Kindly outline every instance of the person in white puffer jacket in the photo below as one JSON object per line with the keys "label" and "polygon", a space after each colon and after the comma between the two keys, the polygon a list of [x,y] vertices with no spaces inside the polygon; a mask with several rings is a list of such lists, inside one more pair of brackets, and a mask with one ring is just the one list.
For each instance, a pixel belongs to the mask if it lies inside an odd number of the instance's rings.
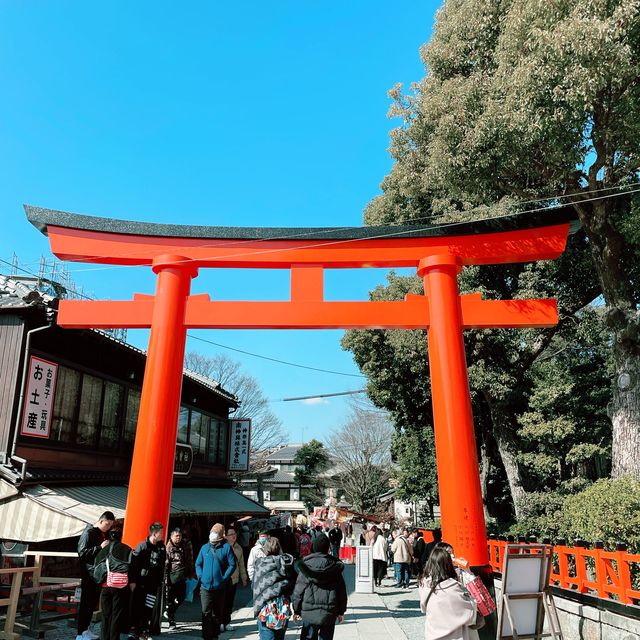
{"label": "person in white puffer jacket", "polygon": [[263,546],[270,537],[269,531],[261,531],[255,544],[252,548],[249,555],[247,563],[247,572],[249,580],[253,581],[255,569],[255,565],[257,558],[262,558],[266,556]]}
{"label": "person in white puffer jacket", "polygon": [[372,548],[374,580],[376,586],[381,586],[383,578],[385,578],[387,573],[387,563],[388,543],[378,527],[375,527],[375,535],[373,539]]}

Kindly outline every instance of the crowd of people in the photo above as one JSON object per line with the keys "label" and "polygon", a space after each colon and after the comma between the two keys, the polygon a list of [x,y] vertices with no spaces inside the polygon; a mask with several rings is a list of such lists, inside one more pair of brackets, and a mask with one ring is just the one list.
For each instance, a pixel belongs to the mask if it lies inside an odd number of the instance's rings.
{"label": "crowd of people", "polygon": [[442,540],[441,530],[433,530],[433,541],[426,543],[420,531],[412,531],[407,528],[385,531],[374,525],[360,535],[360,544],[372,546],[374,585],[380,587],[387,576],[388,567],[393,566],[394,588],[409,589],[412,576],[416,578],[421,612],[425,614],[425,640],[478,640],[477,632],[484,624],[484,620],[478,609],[478,603],[467,588],[475,577],[464,560],[455,557],[453,546]]}
{"label": "crowd of people", "polygon": [[102,614],[101,640],[119,640],[120,633],[127,632],[130,640],[149,640],[160,631],[162,617],[166,617],[170,629],[176,627],[176,613],[186,598],[189,584],[197,581],[202,613],[201,622],[203,640],[216,640],[221,632],[229,630],[237,586],[252,583],[254,609],[260,640],[282,640],[291,619],[302,622],[301,640],[332,640],[335,624],[342,621],[347,607],[347,593],[343,575],[344,566],[337,557],[342,533],[337,525],[325,533],[321,526],[309,530],[299,526],[295,531],[289,526],[273,531],[260,531],[254,546],[250,548],[250,534],[245,525],[225,529],[219,522],[213,525],[195,560],[191,543],[180,528],[174,528],[164,544],[165,526],[161,523],[151,523],[148,536],[133,549],[122,542],[122,529],[117,527],[114,514],[108,511],[103,513],[94,525],[85,527],[78,544],[78,554],[82,562],[81,595],[78,614],[78,640],[98,640],[89,627],[93,614],[99,603]]}

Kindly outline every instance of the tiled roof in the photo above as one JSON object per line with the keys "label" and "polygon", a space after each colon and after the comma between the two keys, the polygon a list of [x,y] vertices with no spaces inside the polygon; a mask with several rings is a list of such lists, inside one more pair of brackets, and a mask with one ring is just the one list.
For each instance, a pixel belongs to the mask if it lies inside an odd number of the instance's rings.
{"label": "tiled roof", "polygon": [[36,306],[45,306],[52,305],[54,298],[47,294],[38,291],[30,287],[16,279],[9,276],[0,275],[0,307],[7,308],[24,308]]}
{"label": "tiled roof", "polygon": [[295,456],[300,449],[304,445],[300,444],[290,444],[282,447],[265,458],[268,461],[272,463],[277,461],[282,462],[293,462]]}

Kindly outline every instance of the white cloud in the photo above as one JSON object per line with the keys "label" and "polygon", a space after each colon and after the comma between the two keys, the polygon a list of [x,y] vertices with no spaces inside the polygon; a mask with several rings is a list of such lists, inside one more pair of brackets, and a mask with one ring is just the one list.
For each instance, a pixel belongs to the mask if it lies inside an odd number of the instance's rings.
{"label": "white cloud", "polygon": [[325,398],[317,397],[313,397],[315,398],[309,398],[302,400],[302,403],[306,405],[316,405],[329,404],[329,401]]}

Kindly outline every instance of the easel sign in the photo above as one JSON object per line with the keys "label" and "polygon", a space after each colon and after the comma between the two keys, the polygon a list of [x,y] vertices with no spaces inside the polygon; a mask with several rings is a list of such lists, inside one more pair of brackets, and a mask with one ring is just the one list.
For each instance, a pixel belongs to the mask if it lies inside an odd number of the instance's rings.
{"label": "easel sign", "polygon": [[[549,587],[552,556],[552,547],[548,545],[506,545],[502,578],[502,594],[498,609],[498,640],[539,640],[545,637],[551,637],[555,640],[562,640],[562,634],[555,605]],[[544,632],[545,613],[548,618],[549,632]]]}

